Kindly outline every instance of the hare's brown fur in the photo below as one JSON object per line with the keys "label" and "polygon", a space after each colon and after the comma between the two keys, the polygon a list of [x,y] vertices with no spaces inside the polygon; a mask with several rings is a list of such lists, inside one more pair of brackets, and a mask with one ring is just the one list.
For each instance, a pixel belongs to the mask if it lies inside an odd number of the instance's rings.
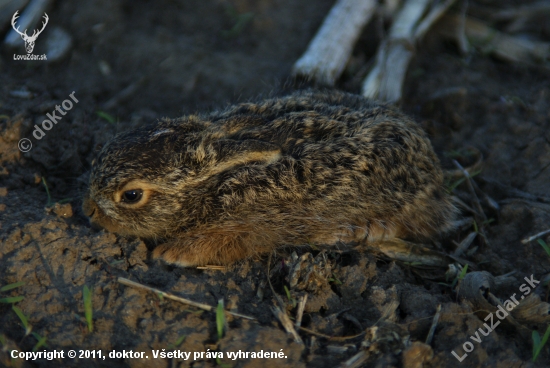
{"label": "hare's brown fur", "polygon": [[[287,245],[351,243],[385,237],[429,237],[450,229],[456,212],[442,186],[442,174],[438,160],[426,135],[416,123],[395,109],[378,105],[359,96],[338,92],[307,92],[296,93],[287,97],[237,105],[206,115],[193,115],[173,120],[165,119],[154,124],[118,135],[102,149],[92,171],[89,189],[84,201],[84,211],[93,222],[113,232],[155,239],[164,242],[153,251],[168,262],[185,266],[211,264],[226,264]],[[124,191],[142,190],[143,196],[138,203],[127,203],[122,198]]]}

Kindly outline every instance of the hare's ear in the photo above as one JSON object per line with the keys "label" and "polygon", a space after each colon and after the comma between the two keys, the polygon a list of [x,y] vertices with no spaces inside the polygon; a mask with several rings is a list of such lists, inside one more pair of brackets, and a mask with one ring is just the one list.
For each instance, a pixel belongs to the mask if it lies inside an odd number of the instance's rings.
{"label": "hare's ear", "polygon": [[263,141],[250,139],[240,140],[221,139],[211,144],[212,150],[216,153],[218,163],[215,168],[216,173],[238,165],[255,162],[267,164],[278,160],[281,156],[281,151],[280,147],[272,143]]}

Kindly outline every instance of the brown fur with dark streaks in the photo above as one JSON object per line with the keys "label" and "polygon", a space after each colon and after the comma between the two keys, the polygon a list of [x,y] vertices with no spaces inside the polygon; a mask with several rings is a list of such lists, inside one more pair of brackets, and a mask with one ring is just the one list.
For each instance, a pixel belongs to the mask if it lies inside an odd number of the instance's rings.
{"label": "brown fur with dark streaks", "polygon": [[456,212],[442,186],[442,174],[439,162],[426,135],[417,124],[394,108],[378,105],[361,97],[341,92],[298,92],[286,97],[236,105],[215,113],[164,120],[117,136],[103,148],[93,166],[89,188],[82,207],[92,222],[114,232],[162,241],[153,253],[168,262],[185,266],[212,264],[227,264],[286,245],[353,243],[387,237],[427,238],[451,229]]}

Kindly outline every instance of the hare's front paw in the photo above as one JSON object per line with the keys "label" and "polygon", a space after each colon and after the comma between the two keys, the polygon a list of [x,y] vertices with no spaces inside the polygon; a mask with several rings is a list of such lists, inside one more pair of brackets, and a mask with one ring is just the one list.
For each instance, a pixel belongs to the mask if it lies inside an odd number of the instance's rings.
{"label": "hare's front paw", "polygon": [[173,242],[169,242],[160,245],[155,248],[153,252],[153,258],[160,258],[167,263],[172,264],[178,265],[184,267],[190,267],[199,265],[200,262],[196,254],[192,253],[192,248],[182,246]]}
{"label": "hare's front paw", "polygon": [[269,231],[254,231],[255,227],[247,223],[236,223],[226,222],[221,225],[216,225],[200,228],[183,233],[179,237],[157,247],[153,252],[153,257],[162,259],[168,263],[186,267],[212,265],[226,265],[259,254],[266,253],[275,247],[270,237],[266,235]]}

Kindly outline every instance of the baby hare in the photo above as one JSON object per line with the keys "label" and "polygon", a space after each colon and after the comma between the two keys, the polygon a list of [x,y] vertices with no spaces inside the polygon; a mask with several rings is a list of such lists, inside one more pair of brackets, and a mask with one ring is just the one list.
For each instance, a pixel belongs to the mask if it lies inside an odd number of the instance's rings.
{"label": "baby hare", "polygon": [[152,239],[161,244],[154,249],[153,255],[173,264],[184,266],[227,264],[256,255],[264,254],[283,246],[348,244],[384,238],[427,238],[451,229],[456,211],[443,187],[440,164],[426,135],[416,123],[395,109],[380,105],[358,96],[341,92],[302,91],[283,98],[268,99],[257,103],[243,103],[209,114],[167,119],[118,135],[103,148],[93,165],[88,190],[84,199],[83,210],[93,223],[115,233]]}

